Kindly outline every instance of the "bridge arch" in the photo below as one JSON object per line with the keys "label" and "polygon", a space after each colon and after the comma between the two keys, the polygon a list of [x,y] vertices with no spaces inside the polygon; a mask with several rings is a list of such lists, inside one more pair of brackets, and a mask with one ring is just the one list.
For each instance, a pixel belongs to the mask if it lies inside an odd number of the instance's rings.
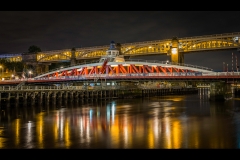
{"label": "bridge arch", "polygon": [[107,47],[106,49],[102,49],[94,50],[83,51],[82,53],[77,55],[76,58],[77,59],[79,59],[85,57],[90,57],[88,56],[89,54],[91,58],[92,57],[94,57],[90,55],[94,54],[95,54],[95,57],[99,57],[97,56],[101,57],[101,56],[106,54]]}
{"label": "bridge arch", "polygon": [[218,48],[219,46],[219,48],[223,46],[223,44],[221,43],[234,44],[230,46],[229,47],[233,46],[231,47],[235,47],[239,46],[240,48],[240,44],[236,42],[224,39],[210,39],[206,40],[202,40],[196,41],[190,44],[189,46],[187,45],[181,49],[186,50],[201,49],[212,49],[212,46],[205,47],[207,46],[201,47],[194,47],[199,44],[201,45],[203,43],[208,43],[213,41],[220,42],[217,44],[221,44],[217,47],[213,47],[216,48]]}
{"label": "bridge arch", "polygon": [[[159,47],[156,47],[156,44],[147,44],[143,45],[139,45],[132,48],[122,53],[125,55],[130,55],[131,53],[129,52],[134,52],[134,50],[137,51],[139,49],[143,49],[147,50],[147,54],[148,53],[164,53],[166,52],[157,51]],[[139,52],[139,54],[143,54],[146,53],[146,52]],[[136,52],[132,55],[136,55],[137,54]]]}
{"label": "bridge arch", "polygon": [[65,51],[67,52],[53,53],[49,55],[45,56],[44,56],[37,60],[40,62],[49,61],[49,60],[53,61],[66,60],[70,60],[71,56],[71,52],[69,51]]}

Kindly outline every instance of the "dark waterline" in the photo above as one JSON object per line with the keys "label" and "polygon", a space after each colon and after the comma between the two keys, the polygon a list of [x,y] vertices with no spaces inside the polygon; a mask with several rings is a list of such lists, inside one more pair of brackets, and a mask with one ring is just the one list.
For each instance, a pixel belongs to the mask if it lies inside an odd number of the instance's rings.
{"label": "dark waterline", "polygon": [[180,148],[185,149],[240,149],[240,98],[236,97],[230,100],[223,102],[210,102],[207,95],[200,91],[199,94],[185,95],[178,95],[155,97],[147,99],[128,99],[86,102],[67,102],[55,105],[49,104],[31,106],[31,105],[24,106],[12,104],[8,107],[1,105],[0,124],[0,149],[6,148],[8,149],[17,148],[21,149],[28,148],[117,148],[143,148],[176,149]]}

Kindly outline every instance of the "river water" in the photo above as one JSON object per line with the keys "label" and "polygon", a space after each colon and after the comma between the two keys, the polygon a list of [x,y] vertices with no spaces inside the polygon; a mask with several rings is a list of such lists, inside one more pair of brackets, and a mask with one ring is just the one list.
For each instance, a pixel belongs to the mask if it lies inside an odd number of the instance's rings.
{"label": "river water", "polygon": [[240,98],[236,96],[234,98],[224,102],[212,102],[208,100],[208,96],[204,90],[198,92],[198,94],[161,96],[142,99],[120,99],[85,102],[66,102],[54,104],[30,105],[11,104],[7,107],[2,105],[0,117],[0,149],[22,149],[35,148],[40,149],[75,148],[79,149],[92,148],[119,148],[168,149],[236,149],[240,148]]}

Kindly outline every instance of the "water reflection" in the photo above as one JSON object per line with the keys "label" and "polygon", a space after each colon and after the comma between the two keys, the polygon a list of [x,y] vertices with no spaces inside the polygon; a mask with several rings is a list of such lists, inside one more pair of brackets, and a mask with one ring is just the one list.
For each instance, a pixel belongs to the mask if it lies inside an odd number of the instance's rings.
{"label": "water reflection", "polygon": [[221,103],[208,101],[207,98],[199,98],[204,95],[200,91],[201,95],[172,96],[154,97],[146,100],[142,99],[115,100],[85,103],[79,102],[72,102],[64,103],[64,106],[55,103],[51,103],[33,106],[33,105],[21,105],[13,107],[11,106],[1,108],[0,121],[0,148],[150,148],[178,149],[181,148],[240,148],[239,134],[240,130],[239,112],[235,112],[239,107],[240,100],[236,98],[232,100]]}

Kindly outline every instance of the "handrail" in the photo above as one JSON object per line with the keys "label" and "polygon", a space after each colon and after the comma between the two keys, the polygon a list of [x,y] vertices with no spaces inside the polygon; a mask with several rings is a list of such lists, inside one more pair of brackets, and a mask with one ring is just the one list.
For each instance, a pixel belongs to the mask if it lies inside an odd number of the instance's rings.
{"label": "handrail", "polygon": [[213,69],[206,67],[194,65],[182,63],[178,63],[165,61],[149,60],[143,60],[139,59],[129,60],[129,59],[124,61],[129,62],[136,62],[134,61],[141,62],[147,62],[154,63],[167,64],[174,65],[183,66],[195,68],[209,70],[209,71],[213,71]]}

